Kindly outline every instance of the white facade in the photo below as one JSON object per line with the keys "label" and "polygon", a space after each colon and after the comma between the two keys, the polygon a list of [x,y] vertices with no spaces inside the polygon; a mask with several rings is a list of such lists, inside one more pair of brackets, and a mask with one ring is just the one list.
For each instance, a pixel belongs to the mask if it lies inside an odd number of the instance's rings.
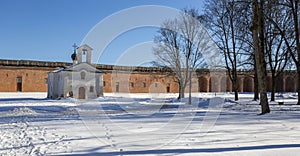
{"label": "white facade", "polygon": [[[77,51],[77,59],[72,66],[51,72],[48,73],[48,98],[55,99],[62,97],[72,97],[78,99],[90,99],[98,97],[103,96],[103,75],[104,73],[100,71],[91,65],[91,50],[93,49],[86,45],[82,45],[84,46],[79,47]],[[83,60],[84,56],[85,55],[86,60]]]}

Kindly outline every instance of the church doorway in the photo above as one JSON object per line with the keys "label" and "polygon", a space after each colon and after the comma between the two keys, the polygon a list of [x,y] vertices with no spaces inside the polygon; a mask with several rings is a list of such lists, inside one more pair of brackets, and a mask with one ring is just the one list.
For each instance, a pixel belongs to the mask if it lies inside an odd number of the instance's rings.
{"label": "church doorway", "polygon": [[85,88],[84,87],[80,87],[79,90],[79,94],[78,99],[85,99]]}

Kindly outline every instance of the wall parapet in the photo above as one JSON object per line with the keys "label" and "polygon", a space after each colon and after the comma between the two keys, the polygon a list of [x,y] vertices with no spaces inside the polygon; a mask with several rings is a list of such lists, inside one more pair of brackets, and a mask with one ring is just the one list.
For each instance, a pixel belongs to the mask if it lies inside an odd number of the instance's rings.
{"label": "wall parapet", "polygon": [[56,62],[40,61],[24,60],[6,60],[0,59],[0,66],[16,66],[33,67],[48,67],[53,68],[62,67],[60,68],[66,67],[72,65],[72,63],[62,62]]}
{"label": "wall parapet", "polygon": [[[0,66],[8,66],[29,67],[37,67],[58,68],[65,68],[72,65],[74,63],[66,62],[57,62],[45,61],[25,60],[14,60],[0,59]],[[96,64],[95,67],[100,70],[111,71],[115,70],[116,71],[121,71],[142,72],[148,72],[167,73],[173,73],[173,69],[166,67],[152,67],[132,66],[122,66],[114,65],[100,64]],[[237,74],[242,75],[254,74],[254,71],[250,69],[246,69],[248,70],[239,70]],[[210,73],[211,70],[207,69],[198,69],[197,68],[196,73],[201,74],[205,74]],[[296,71],[294,70],[287,70],[283,72],[286,73],[296,73]],[[219,71],[225,72],[223,71],[228,71],[223,69]],[[270,73],[270,71],[267,72]]]}

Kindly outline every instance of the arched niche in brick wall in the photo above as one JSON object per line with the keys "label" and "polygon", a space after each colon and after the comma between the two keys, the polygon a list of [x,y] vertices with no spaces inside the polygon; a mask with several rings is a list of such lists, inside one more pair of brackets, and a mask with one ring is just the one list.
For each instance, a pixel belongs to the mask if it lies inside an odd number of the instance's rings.
{"label": "arched niche in brick wall", "polygon": [[208,92],[209,90],[209,81],[207,77],[201,76],[200,76],[198,80],[199,82],[199,91],[202,92]]}
{"label": "arched niche in brick wall", "polygon": [[267,86],[267,91],[270,92],[271,92],[272,88],[272,77],[271,76],[267,76],[267,83],[268,81]]}
{"label": "arched niche in brick wall", "polygon": [[295,77],[289,76],[285,78],[287,79],[286,80],[285,83],[286,81],[285,87],[286,85],[286,92],[295,92],[296,90],[297,83],[296,82],[294,78]]}
{"label": "arched niche in brick wall", "polygon": [[254,79],[252,77],[248,76],[244,78],[244,82],[242,83],[244,83],[243,87],[243,91],[246,92],[253,92],[254,90]]}
{"label": "arched niche in brick wall", "polygon": [[283,92],[284,90],[284,85],[285,85],[283,76],[282,75],[282,74],[278,76],[276,80],[276,85],[275,83],[276,87],[276,92]]}
{"label": "arched niche in brick wall", "polygon": [[221,77],[220,81],[221,89],[220,87],[221,91],[222,92],[226,92],[227,90],[227,82],[226,77]]}

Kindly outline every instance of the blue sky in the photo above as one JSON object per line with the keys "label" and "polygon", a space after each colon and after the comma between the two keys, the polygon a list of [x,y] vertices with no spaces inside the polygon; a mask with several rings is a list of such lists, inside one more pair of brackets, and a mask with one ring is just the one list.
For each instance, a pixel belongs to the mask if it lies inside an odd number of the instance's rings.
{"label": "blue sky", "polygon": [[[0,40],[1,44],[0,51],[0,59],[18,59],[49,61],[56,61],[71,62],[70,56],[73,50],[72,45],[75,43],[80,44],[89,31],[98,23],[105,18],[119,11],[132,7],[143,5],[159,5],[171,7],[178,9],[189,8],[193,7],[202,10],[203,1],[199,0],[112,0],[29,0],[0,0],[0,22],[1,26],[0,33]],[[121,35],[108,47],[97,63],[108,64],[113,64],[120,56],[122,52],[140,43],[152,40],[155,33],[156,29],[152,28],[144,28],[130,31]]]}

